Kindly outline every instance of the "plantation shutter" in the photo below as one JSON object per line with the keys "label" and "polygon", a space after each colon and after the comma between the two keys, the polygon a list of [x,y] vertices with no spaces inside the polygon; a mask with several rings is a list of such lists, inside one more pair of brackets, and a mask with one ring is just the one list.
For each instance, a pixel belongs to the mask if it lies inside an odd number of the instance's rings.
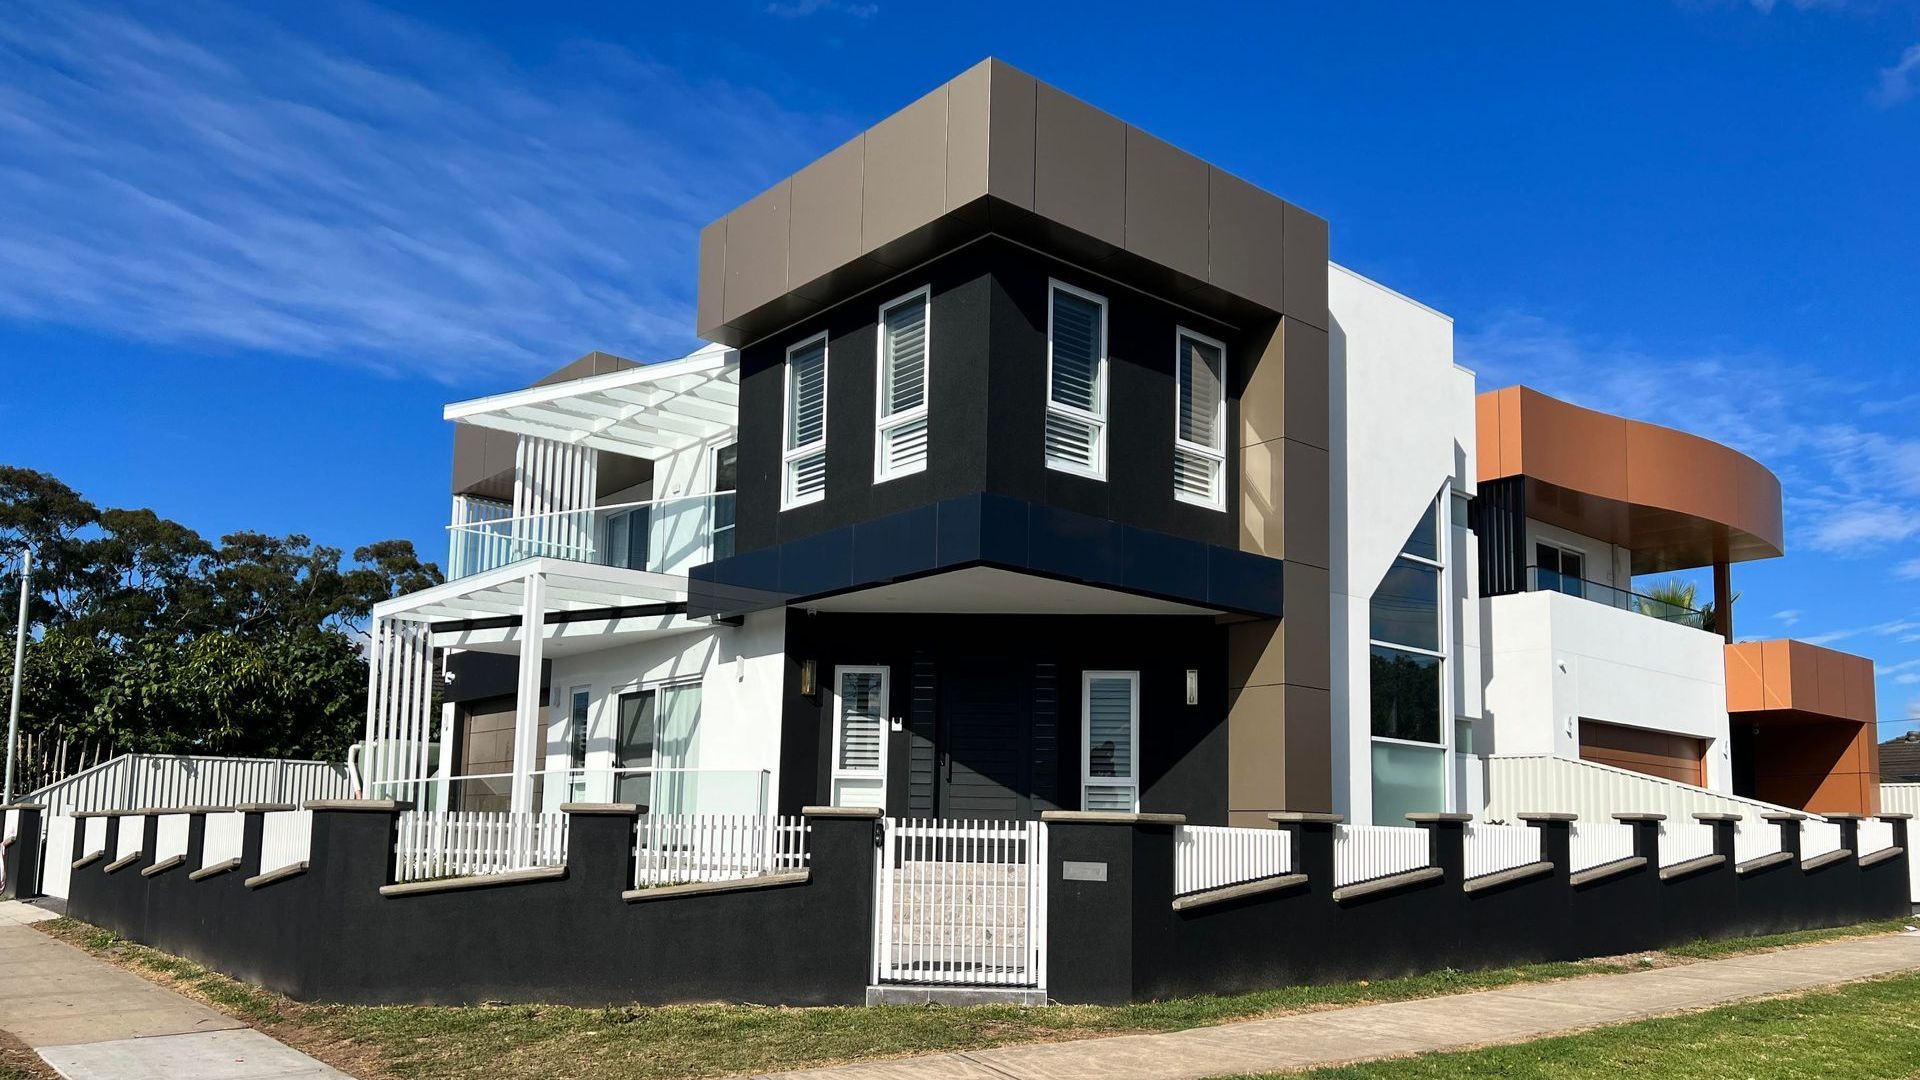
{"label": "plantation shutter", "polygon": [[1134,811],[1137,800],[1134,753],[1136,710],[1136,677],[1130,674],[1089,675],[1086,680],[1086,781],[1084,809]]}
{"label": "plantation shutter", "polygon": [[1175,456],[1175,493],[1192,501],[1213,505],[1219,502],[1224,465],[1223,442],[1220,419],[1223,396],[1223,355],[1220,347],[1184,333],[1178,337],[1176,369],[1178,399]]}
{"label": "plantation shutter", "polygon": [[824,490],[826,461],[824,416],[826,403],[826,344],[823,338],[791,352],[788,359],[789,399],[787,453],[788,484],[787,501],[791,502],[818,495]]}
{"label": "plantation shutter", "polygon": [[882,765],[884,725],[883,703],[880,699],[882,676],[879,672],[854,671],[843,673],[841,685],[841,740],[838,767],[845,772],[880,772]]}
{"label": "plantation shutter", "polygon": [[1051,371],[1045,439],[1047,462],[1079,471],[1098,472],[1102,464],[1099,446],[1104,412],[1100,382],[1105,347],[1101,304],[1056,288],[1051,296]]}
{"label": "plantation shutter", "polygon": [[917,296],[887,309],[882,316],[882,378],[879,475],[883,477],[916,471],[924,466],[928,448],[926,406],[927,358],[927,302],[924,296]]}

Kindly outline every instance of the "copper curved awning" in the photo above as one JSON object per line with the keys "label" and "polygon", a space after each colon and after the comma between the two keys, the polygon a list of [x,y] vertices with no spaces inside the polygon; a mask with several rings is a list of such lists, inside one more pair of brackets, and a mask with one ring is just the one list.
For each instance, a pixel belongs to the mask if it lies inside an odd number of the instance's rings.
{"label": "copper curved awning", "polygon": [[1575,406],[1520,385],[1481,394],[1477,400],[1478,478],[1482,483],[1517,477],[1526,480],[1526,513],[1529,517],[1632,549],[1633,574],[1653,573],[1781,556],[1784,544],[1779,478],[1757,461],[1726,446],[1676,430]]}

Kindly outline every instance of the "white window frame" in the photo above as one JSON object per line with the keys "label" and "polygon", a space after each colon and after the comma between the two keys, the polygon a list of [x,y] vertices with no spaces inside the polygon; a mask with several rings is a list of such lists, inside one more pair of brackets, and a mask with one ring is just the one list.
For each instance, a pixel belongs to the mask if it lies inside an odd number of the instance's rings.
{"label": "white window frame", "polygon": [[[830,347],[827,333],[823,331],[793,344],[787,349],[784,368],[781,509],[786,510],[819,502],[824,499],[826,486],[824,480],[820,490],[804,496],[794,497],[794,465],[797,460],[817,452],[824,454],[827,448],[830,398]],[[821,432],[819,441],[796,447],[789,447],[793,440],[793,357],[796,352],[809,348],[817,343],[822,347],[822,383]]]}
{"label": "white window frame", "polygon": [[[1053,460],[1046,455],[1043,436],[1043,462],[1050,469],[1102,481],[1106,480],[1110,342],[1108,301],[1105,297],[1049,277],[1047,301],[1047,363],[1044,393],[1046,411],[1091,426],[1094,432],[1095,466],[1091,469]],[[1100,311],[1100,352],[1096,375],[1098,412],[1093,413],[1054,401],[1052,394],[1054,366],[1054,297],[1056,292],[1063,292],[1097,305]]]}
{"label": "white window frame", "polygon": [[[1372,734],[1370,708],[1367,719],[1369,756],[1367,777],[1369,817],[1375,824],[1398,825],[1398,822],[1380,822],[1372,803],[1371,744],[1378,743],[1434,750],[1440,752],[1442,806],[1458,808],[1460,796],[1454,766],[1457,728],[1448,718],[1458,718],[1452,678],[1455,646],[1453,620],[1449,614],[1455,569],[1446,557],[1453,550],[1449,541],[1453,524],[1453,488],[1451,481],[1436,497],[1436,550],[1443,558],[1431,559],[1407,553],[1403,548],[1393,559],[1438,569],[1437,591],[1438,649],[1432,650],[1368,637],[1369,657],[1373,645],[1437,659],[1438,663],[1440,741],[1431,743]],[[1372,687],[1369,682],[1369,706]]]}
{"label": "white window frame", "polygon": [[[1176,326],[1175,354],[1174,443],[1176,457],[1183,451],[1200,455],[1211,460],[1215,468],[1212,500],[1200,498],[1181,490],[1175,485],[1174,496],[1177,501],[1225,512],[1226,464],[1226,412],[1228,365],[1228,351],[1224,342],[1185,327]],[[1220,357],[1220,396],[1216,408],[1215,429],[1221,445],[1215,448],[1192,442],[1180,437],[1180,425],[1183,414],[1182,399],[1185,388],[1179,383],[1179,367],[1181,344],[1183,337],[1218,349]]]}
{"label": "white window frame", "polygon": [[[830,774],[828,795],[830,804],[839,805],[839,787],[842,780],[878,781],[883,806],[886,795],[891,719],[888,714],[890,698],[890,668],[885,665],[837,665],[833,670],[833,680],[830,696],[832,719]],[[878,766],[875,770],[842,768],[842,730],[844,714],[842,691],[843,677],[847,674],[878,674],[880,678],[879,699],[881,706]]]}
{"label": "white window frame", "polygon": [[717,457],[721,451],[731,448],[735,453],[736,485],[738,468],[738,440],[722,443],[710,447],[707,454],[709,505],[707,509],[709,535],[708,542],[708,558],[712,557],[717,548],[718,537],[723,532],[737,535],[737,500],[734,522],[724,527],[717,526],[718,495],[735,493],[735,489],[720,489],[718,481],[719,462]]}
{"label": "white window frame", "polygon": [[[1591,560],[1591,554],[1584,548],[1554,539],[1538,536],[1531,538],[1535,551],[1529,553],[1532,558],[1531,565],[1535,571],[1534,584],[1538,588],[1539,577],[1538,550],[1541,546],[1552,549],[1562,558],[1558,561],[1564,566],[1564,556],[1570,554],[1578,556],[1581,566],[1581,574],[1573,580],[1579,582],[1580,590],[1576,593],[1567,593],[1564,588],[1543,591],[1551,591],[1586,599],[1588,595],[1587,585],[1591,579],[1585,577],[1586,567]],[[1557,577],[1564,579],[1565,573],[1557,568],[1555,572]]]}
{"label": "white window frame", "polygon": [[[930,286],[922,286],[879,306],[876,322],[875,382],[876,422],[874,448],[874,475],[876,483],[925,471],[931,452],[930,440],[925,455],[917,463],[890,471],[885,468],[884,436],[890,430],[915,420],[927,420],[929,416],[931,381],[931,319]],[[922,399],[919,406],[893,414],[887,414],[886,329],[885,317],[888,312],[917,299],[922,303],[923,313]]]}
{"label": "white window frame", "polygon": [[[1126,787],[1132,790],[1131,812],[1138,812],[1140,798],[1139,737],[1140,709],[1140,674],[1138,670],[1126,671],[1083,671],[1081,699],[1082,704],[1081,729],[1081,808],[1089,807],[1088,793],[1091,788],[1099,787],[1108,789]],[[1091,775],[1091,683],[1096,679],[1124,679],[1130,684],[1129,751],[1128,758],[1132,775],[1122,780],[1117,777],[1095,777]]]}

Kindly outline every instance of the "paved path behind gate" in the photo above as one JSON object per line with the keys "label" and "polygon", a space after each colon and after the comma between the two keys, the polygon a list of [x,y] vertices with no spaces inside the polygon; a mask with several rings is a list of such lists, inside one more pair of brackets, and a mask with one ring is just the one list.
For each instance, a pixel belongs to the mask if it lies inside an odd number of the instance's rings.
{"label": "paved path behind gate", "polygon": [[31,928],[30,923],[53,914],[26,904],[0,901],[0,1026],[37,1051],[61,1075],[78,1080],[139,1080],[194,1077],[198,1080],[251,1080],[265,1077],[322,1080],[352,1080],[347,1076],[231,1018]]}
{"label": "paved path behind gate", "polygon": [[1170,1080],[1297,1069],[1489,1044],[1522,1042],[1561,1033],[1841,983],[1920,968],[1920,933],[1858,939],[1688,965],[1395,1003],[1337,1009],[1174,1032],[1038,1044],[853,1065],[778,1075],[811,1080],[1105,1080],[1113,1077]]}

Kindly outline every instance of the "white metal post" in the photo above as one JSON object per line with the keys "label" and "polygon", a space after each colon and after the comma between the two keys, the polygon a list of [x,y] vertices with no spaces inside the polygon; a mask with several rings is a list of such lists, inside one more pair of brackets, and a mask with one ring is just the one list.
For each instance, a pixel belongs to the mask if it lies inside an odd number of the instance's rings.
{"label": "white metal post", "polygon": [[4,776],[4,787],[0,791],[0,805],[12,804],[16,764],[16,752],[28,614],[32,552],[30,547],[22,548],[20,599],[11,685],[11,692]]}
{"label": "white metal post", "polygon": [[541,673],[544,638],[544,617],[546,586],[544,574],[533,570],[524,580],[522,606],[518,681],[516,691],[515,728],[511,805],[512,812],[524,814],[532,810],[531,774],[536,742],[540,735],[540,711],[545,699],[541,691]]}

